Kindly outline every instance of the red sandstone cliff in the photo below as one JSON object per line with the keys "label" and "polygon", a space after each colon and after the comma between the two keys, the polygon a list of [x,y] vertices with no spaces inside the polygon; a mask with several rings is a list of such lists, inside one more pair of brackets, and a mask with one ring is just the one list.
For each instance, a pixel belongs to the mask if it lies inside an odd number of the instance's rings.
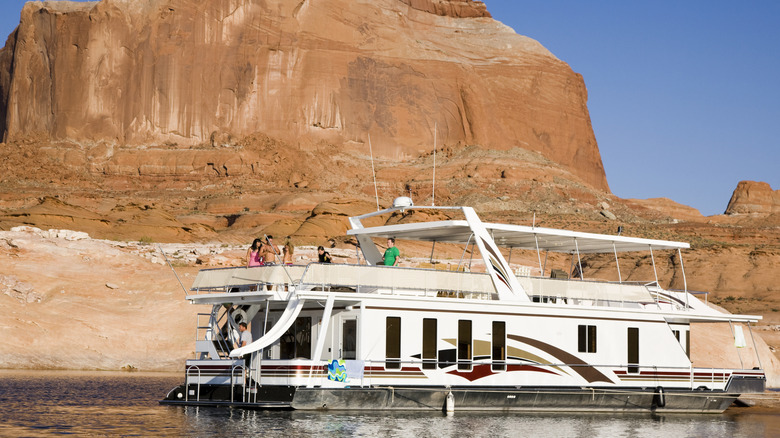
{"label": "red sandstone cliff", "polygon": [[502,151],[517,147],[537,152],[567,168],[594,188],[609,191],[587,108],[587,93],[582,77],[536,42],[491,19],[483,3],[469,0],[378,0],[367,2],[348,0],[206,0],[198,3],[181,0],[105,0],[91,3],[33,2],[24,5],[19,26],[0,53],[0,132],[7,143],[28,140],[67,140],[75,142],[107,142],[128,147],[165,144],[186,147],[223,144],[259,132],[307,149],[323,142],[366,153],[369,134],[375,153],[392,159],[413,156],[432,148],[436,125],[438,145],[473,144]]}
{"label": "red sandstone cliff", "polygon": [[772,190],[771,186],[766,182],[740,181],[735,189],[730,200],[725,213],[730,215],[735,214],[751,213],[758,214],[780,214],[780,190]]}

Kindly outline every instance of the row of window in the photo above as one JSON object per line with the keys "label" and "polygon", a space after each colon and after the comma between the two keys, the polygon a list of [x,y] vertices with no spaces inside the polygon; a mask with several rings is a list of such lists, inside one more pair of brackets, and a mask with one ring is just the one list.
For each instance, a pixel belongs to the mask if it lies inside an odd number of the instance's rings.
{"label": "row of window", "polygon": [[[423,369],[435,369],[438,365],[447,366],[451,364],[445,359],[440,357],[437,346],[438,338],[438,330],[437,319],[424,317],[422,331],[422,353]],[[385,367],[389,369],[401,369],[401,317],[386,317],[386,362]],[[458,333],[456,349],[456,359],[459,370],[470,370],[473,355],[472,346],[472,320],[458,320]],[[498,371],[505,369],[506,353],[506,324],[502,321],[493,321],[492,326],[492,347],[491,351],[492,369]]]}
{"label": "row of window", "polygon": [[[439,363],[444,366],[451,365],[441,358],[437,349],[438,334],[437,329],[437,319],[425,318],[423,322],[422,333],[422,353],[423,369],[435,369]],[[393,369],[401,369],[401,317],[386,317],[386,368]],[[470,370],[472,357],[472,320],[458,320],[457,353],[457,364],[459,370]],[[492,370],[497,371],[505,370],[506,364],[506,324],[502,321],[493,321],[492,326],[492,346],[491,350]],[[627,331],[627,354],[628,372],[635,373],[639,372],[639,328],[629,327]],[[597,325],[578,325],[578,352],[589,353],[597,353]],[[675,336],[680,340],[680,331],[674,330]],[[686,345],[685,351],[689,351]]]}

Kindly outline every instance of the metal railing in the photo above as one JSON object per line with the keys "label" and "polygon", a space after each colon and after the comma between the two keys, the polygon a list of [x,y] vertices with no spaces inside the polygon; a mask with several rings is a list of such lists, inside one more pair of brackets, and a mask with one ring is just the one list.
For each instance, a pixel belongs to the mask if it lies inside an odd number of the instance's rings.
{"label": "metal railing", "polygon": [[[724,389],[732,375],[742,370],[715,368],[701,368],[674,366],[656,366],[637,364],[583,364],[549,363],[544,364],[518,361],[512,359],[497,361],[487,360],[455,360],[451,361],[435,360],[436,368],[460,365],[468,365],[468,369],[458,369],[464,372],[468,372],[478,365],[490,365],[493,373],[513,372],[507,369],[513,365],[530,365],[534,367],[546,369],[575,368],[595,368],[605,372],[625,371],[619,377],[629,378],[633,382],[642,381],[654,384],[667,373],[675,373],[678,377],[677,383],[687,382],[686,386],[675,385],[667,383],[663,386],[693,389],[706,386],[710,389]],[[385,360],[345,360],[344,362],[362,363],[362,371],[357,378],[347,376],[350,380],[344,383],[351,386],[370,387],[379,384],[385,385],[388,379],[393,379],[392,372],[410,372],[402,368],[412,367],[417,371],[424,373],[427,360],[403,360],[390,358]],[[298,386],[313,382],[313,386],[321,386],[328,380],[328,368],[332,361],[316,361],[305,359],[271,360],[276,365],[296,365],[297,374],[293,376],[268,375],[263,377],[276,382],[267,384],[284,384]],[[627,386],[636,386],[636,383],[628,383]],[[425,375],[420,375],[420,379],[427,379]],[[392,367],[387,367],[387,363],[392,363]],[[499,365],[495,370],[492,365]],[[382,383],[376,381],[381,379]]]}
{"label": "metal railing", "polygon": [[400,267],[356,265],[309,264],[303,274],[298,287],[302,290],[317,290],[400,295],[431,296],[484,299],[492,299],[495,289],[488,274]]}

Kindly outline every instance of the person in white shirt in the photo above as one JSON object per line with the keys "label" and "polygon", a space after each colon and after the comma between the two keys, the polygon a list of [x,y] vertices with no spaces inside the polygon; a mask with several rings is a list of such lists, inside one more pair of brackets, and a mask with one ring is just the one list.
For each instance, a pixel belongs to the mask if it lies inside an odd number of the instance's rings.
{"label": "person in white shirt", "polygon": [[248,331],[246,322],[240,322],[239,324],[240,338],[236,348],[244,347],[252,343],[252,336],[250,331]]}

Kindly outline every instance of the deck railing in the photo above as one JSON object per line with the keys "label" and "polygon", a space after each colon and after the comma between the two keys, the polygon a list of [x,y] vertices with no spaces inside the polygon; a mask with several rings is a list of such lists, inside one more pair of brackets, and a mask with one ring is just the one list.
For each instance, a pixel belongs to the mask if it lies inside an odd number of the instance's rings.
{"label": "deck railing", "polygon": [[[716,368],[705,368],[685,366],[656,366],[624,364],[602,364],[532,363],[535,368],[558,370],[564,367],[573,368],[592,367],[606,373],[618,370],[636,370],[623,375],[631,377],[633,381],[611,388],[618,390],[623,386],[636,386],[636,381],[656,382],[661,374],[667,378],[670,373],[675,376],[676,385],[668,383],[664,386],[693,389],[704,386],[710,389],[723,389],[733,374],[748,370]],[[388,379],[398,377],[393,373],[400,373],[414,379],[428,379],[424,374],[426,362],[422,359],[410,360],[389,359],[389,360],[344,360],[348,380],[343,384],[362,387],[387,384]],[[266,360],[273,374],[263,375],[267,384],[276,385],[282,384],[294,386],[309,385],[316,386],[333,386],[334,382],[329,382],[327,370],[332,361],[315,361],[307,359],[273,360]],[[469,369],[461,370],[467,372],[479,365],[491,365],[491,373],[513,372],[508,370],[512,366],[529,364],[525,362],[508,359],[504,361],[494,361],[490,359],[481,360],[439,360],[433,362],[437,368],[459,365],[469,365]],[[286,367],[290,368],[288,372],[280,371]],[[394,367],[385,366],[390,361]],[[755,373],[761,370],[749,370]],[[493,369],[492,365],[500,365]]]}
{"label": "deck railing", "polygon": [[[311,263],[307,265],[224,268],[201,270],[193,283],[192,290],[195,294],[260,291],[286,291],[295,289],[423,296],[431,296],[495,300],[497,296],[489,275],[483,273],[414,268],[363,265]],[[646,284],[635,282],[610,282],[604,281],[561,279],[519,275],[517,279],[531,300],[563,304],[578,305],[619,306],[658,303],[658,295]]]}
{"label": "deck railing", "polygon": [[370,293],[427,296],[438,296],[481,299],[491,299],[495,293],[495,289],[488,274],[480,273],[380,266],[318,264],[309,264],[298,286],[302,289],[353,291],[359,293]]}
{"label": "deck railing", "polygon": [[542,277],[534,277],[518,276],[517,279],[528,295],[532,297],[538,297],[543,301],[564,302],[568,304],[591,305],[622,305],[628,303],[654,304],[656,300],[645,284],[630,282],[617,283],[613,282],[563,279],[558,279]]}

